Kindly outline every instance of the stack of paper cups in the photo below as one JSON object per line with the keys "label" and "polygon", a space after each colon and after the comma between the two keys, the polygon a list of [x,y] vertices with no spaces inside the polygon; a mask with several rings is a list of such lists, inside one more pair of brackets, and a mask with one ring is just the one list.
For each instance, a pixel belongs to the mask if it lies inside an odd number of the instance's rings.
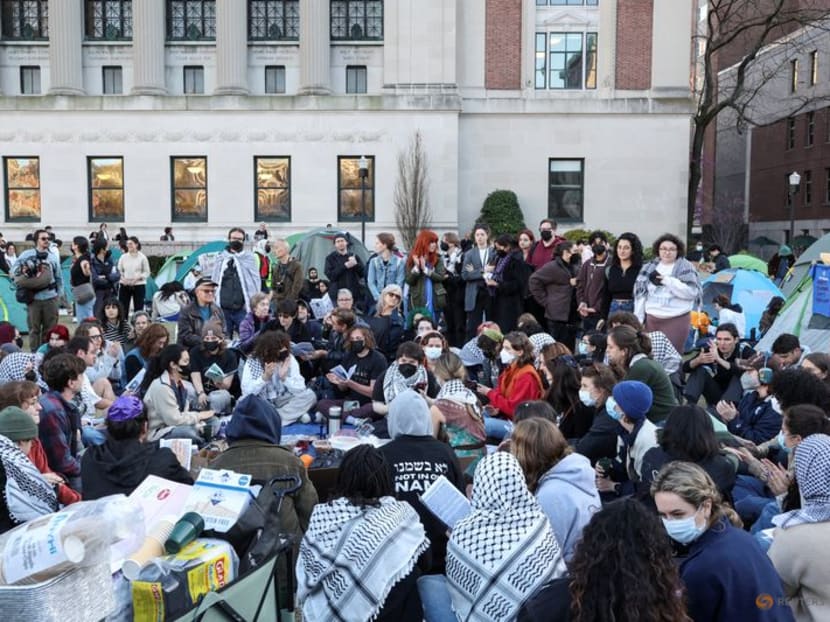
{"label": "stack of paper cups", "polygon": [[164,544],[169,537],[177,521],[176,516],[166,516],[159,521],[149,532],[140,548],[122,563],[122,571],[125,577],[131,581],[137,580],[141,571],[151,560],[164,554]]}

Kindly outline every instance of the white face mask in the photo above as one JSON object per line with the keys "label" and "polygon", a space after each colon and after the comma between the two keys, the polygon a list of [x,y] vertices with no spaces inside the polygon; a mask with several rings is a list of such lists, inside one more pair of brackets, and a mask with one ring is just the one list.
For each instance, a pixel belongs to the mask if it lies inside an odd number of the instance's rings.
{"label": "white face mask", "polygon": [[439,346],[428,346],[424,348],[425,357],[430,360],[436,360],[441,356],[442,352],[442,348]]}
{"label": "white face mask", "polygon": [[586,406],[592,406],[596,405],[596,399],[591,396],[588,390],[579,389],[579,398],[582,403]]}
{"label": "white face mask", "polygon": [[743,391],[751,391],[756,389],[760,386],[760,382],[756,375],[746,372],[741,376],[740,380]]}
{"label": "white face mask", "polygon": [[500,350],[500,358],[501,362],[505,365],[509,365],[516,359],[516,355],[511,352],[509,352],[504,349]]}

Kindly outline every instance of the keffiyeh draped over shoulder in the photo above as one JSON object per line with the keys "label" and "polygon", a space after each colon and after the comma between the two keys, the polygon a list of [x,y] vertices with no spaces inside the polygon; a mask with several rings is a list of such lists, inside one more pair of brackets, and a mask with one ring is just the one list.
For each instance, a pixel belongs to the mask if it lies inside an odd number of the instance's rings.
{"label": "keffiyeh draped over shoulder", "polygon": [[482,459],[475,472],[471,513],[455,525],[447,550],[446,575],[455,611],[460,621],[514,620],[522,604],[545,583],[566,573],[566,568],[559,548],[548,520],[535,498],[527,488],[523,472],[516,459],[510,453],[498,452]]}
{"label": "keffiyeh draped over shoulder", "polygon": [[[671,276],[678,279],[682,283],[695,290],[694,306],[697,307],[702,304],[702,291],[699,276],[697,271],[693,264],[684,258],[680,257],[675,262],[673,267]],[[635,281],[634,292],[635,299],[643,299],[648,293],[649,278],[657,269],[659,260],[653,260],[643,265]]]}
{"label": "keffiyeh draped over shoulder", "polygon": [[403,376],[400,372],[399,365],[395,360],[387,369],[384,378],[383,387],[384,397],[387,404],[393,400],[401,392],[414,387],[416,384],[428,382],[428,377],[426,369],[423,365],[418,365],[414,374],[408,377]]}
{"label": "keffiyeh draped over shoulder", "polygon": [[359,507],[342,498],[316,506],[311,517],[309,527],[302,541],[296,571],[298,583],[298,600],[301,604],[304,619],[314,622],[336,620],[360,622],[374,619],[381,610],[392,588],[412,571],[419,557],[430,545],[417,514],[408,503],[399,502],[391,497],[382,497],[379,506]]}
{"label": "keffiyeh draped over shoulder", "polygon": [[58,510],[58,503],[55,491],[25,454],[19,449],[17,445],[5,436],[0,435],[0,458],[5,475],[6,482],[4,489],[0,492],[4,497],[10,516],[16,523],[22,523]]}
{"label": "keffiyeh draped over shoulder", "polygon": [[784,529],[807,523],[830,522],[830,436],[822,434],[812,434],[795,448],[795,475],[803,501],[803,508],[775,516],[774,523]]}

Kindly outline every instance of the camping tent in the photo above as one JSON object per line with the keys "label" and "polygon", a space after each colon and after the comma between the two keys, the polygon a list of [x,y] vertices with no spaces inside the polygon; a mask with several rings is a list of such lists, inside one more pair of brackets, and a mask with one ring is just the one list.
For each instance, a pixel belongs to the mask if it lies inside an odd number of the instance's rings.
{"label": "camping tent", "polygon": [[727,295],[732,303],[740,304],[746,318],[746,337],[750,337],[752,329],[757,329],[761,317],[770,299],[776,296],[783,296],[781,292],[767,276],[756,271],[737,268],[733,268],[713,274],[702,283],[704,305],[702,309],[711,316],[717,314],[711,302],[717,296],[721,294]]}
{"label": "camping tent", "polygon": [[[316,267],[321,278],[325,278],[324,271],[326,256],[332,252],[335,235],[344,233],[341,229],[319,228],[306,232],[303,236],[291,249],[291,254],[302,263],[305,275],[310,267]],[[349,244],[349,251],[355,254],[365,265],[370,255],[369,251],[360,240],[346,233]]]}
{"label": "camping tent", "polygon": [[19,330],[21,334],[28,334],[28,328],[27,307],[16,300],[15,291],[15,287],[12,280],[7,274],[0,272],[0,320],[10,322]]}
{"label": "camping tent", "polygon": [[[64,295],[67,302],[70,305],[74,303],[70,283],[70,273],[71,267],[74,261],[74,257],[70,255],[63,260],[61,264],[61,270],[63,281]],[[151,276],[146,279],[145,294],[145,302],[149,302],[158,289],[157,285],[154,278]],[[111,248],[112,260],[117,264],[118,260],[122,254],[122,251],[116,247]]]}
{"label": "camping tent", "polygon": [[801,254],[797,258],[795,263],[781,287],[785,297],[789,300],[801,283],[813,262],[819,261],[822,252],[830,252],[830,234],[826,234],[814,243]]}
{"label": "camping tent", "polygon": [[772,344],[777,337],[784,333],[789,333],[797,336],[802,346],[806,346],[814,351],[826,351],[830,338],[830,317],[819,314],[813,313],[813,278],[808,270],[788,298],[787,303],[771,327],[757,345],[758,351],[770,351]]}
{"label": "camping tent", "polygon": [[180,267],[185,260],[192,254],[192,250],[186,250],[175,253],[167,258],[165,262],[158,271],[155,277],[156,285],[159,287],[171,281],[176,280]]}
{"label": "camping tent", "polygon": [[175,280],[182,282],[189,271],[198,263],[203,273],[210,274],[215,259],[218,254],[224,250],[228,243],[226,240],[218,240],[205,244],[192,252],[179,265],[175,275]]}
{"label": "camping tent", "polygon": [[763,260],[752,255],[744,253],[729,256],[730,268],[740,268],[758,271],[766,275],[767,273],[767,263]]}

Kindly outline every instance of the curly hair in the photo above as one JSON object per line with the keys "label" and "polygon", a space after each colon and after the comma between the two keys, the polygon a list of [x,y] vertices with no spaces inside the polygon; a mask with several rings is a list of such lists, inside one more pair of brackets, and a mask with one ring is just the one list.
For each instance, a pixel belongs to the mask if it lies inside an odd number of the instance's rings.
{"label": "curly hair", "polygon": [[677,249],[676,257],[681,258],[685,256],[685,244],[681,241],[679,237],[669,233],[664,233],[655,240],[652,246],[652,250],[654,258],[659,258],[659,248],[663,242],[669,242],[675,245]]}
{"label": "curly hair", "polygon": [[647,510],[641,502],[633,499],[624,499],[607,505],[593,516],[584,529],[570,566],[572,580],[570,584],[572,622],[689,622],[683,595],[683,588],[668,536],[656,516]]}
{"label": "curly hair", "polygon": [[155,350],[158,341],[163,338],[167,338],[169,344],[169,333],[166,327],[160,323],[151,323],[141,334],[135,341],[135,345],[139,350],[142,357],[146,360],[159,352]]}
{"label": "curly hair", "polygon": [[830,408],[830,389],[824,381],[807,371],[799,368],[788,368],[774,373],[770,388],[771,393],[775,396],[784,411],[795,405],[802,404],[812,404],[822,409],[827,413]]}
{"label": "curly hair", "polygon": [[628,241],[631,247],[631,259],[632,267],[639,269],[639,268],[643,263],[643,248],[642,243],[636,234],[629,232],[625,232],[618,237],[613,246],[612,263],[618,266],[620,265],[620,260],[618,256],[617,248],[620,241]]}
{"label": "curly hair", "polygon": [[383,453],[370,445],[364,444],[353,448],[344,454],[339,468],[336,484],[331,494],[331,498],[345,498],[353,505],[361,507],[372,506],[378,506],[380,497],[395,495],[392,470]]}
{"label": "curly hair", "polygon": [[280,330],[270,330],[262,333],[256,338],[253,350],[251,356],[259,361],[263,364],[277,361],[279,352],[290,347],[290,337],[284,332]]}

